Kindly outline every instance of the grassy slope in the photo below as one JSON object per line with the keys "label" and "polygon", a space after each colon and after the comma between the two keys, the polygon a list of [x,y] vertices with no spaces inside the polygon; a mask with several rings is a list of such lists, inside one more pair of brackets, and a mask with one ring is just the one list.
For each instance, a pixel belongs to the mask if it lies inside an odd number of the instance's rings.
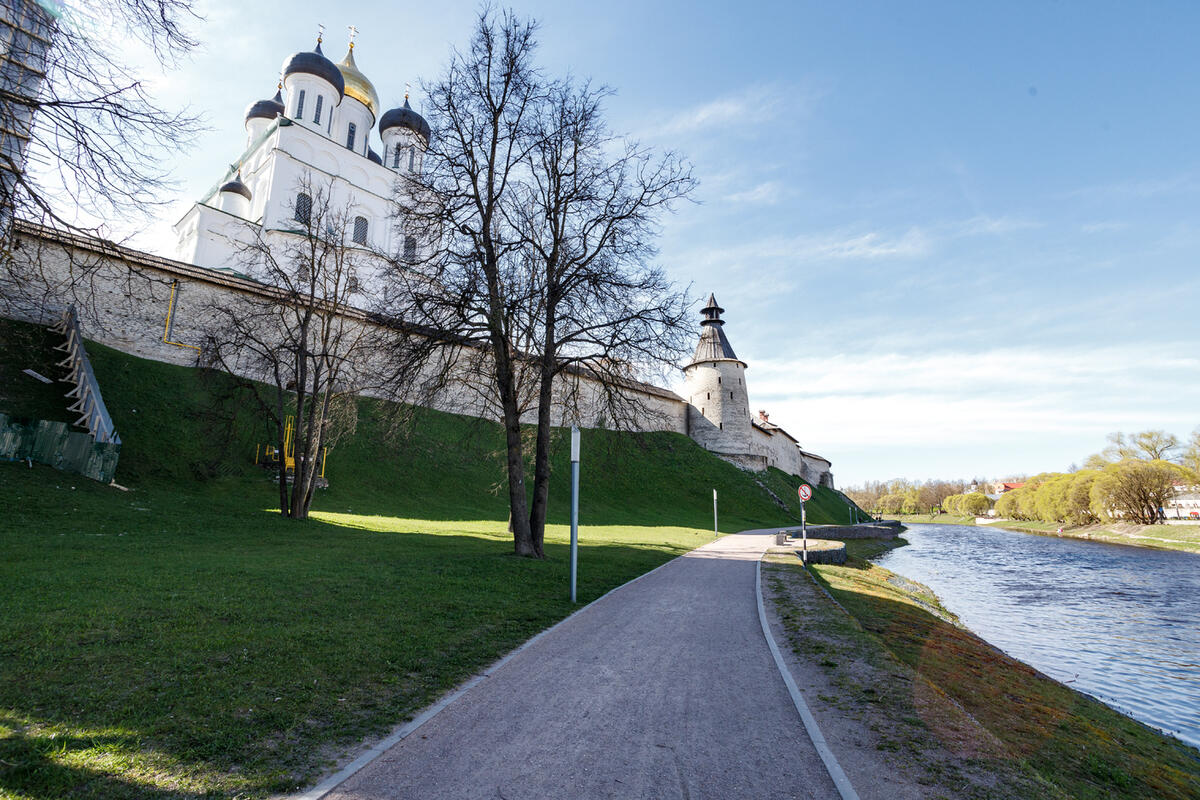
{"label": "grassy slope", "polygon": [[[231,395],[221,378],[129,357],[95,344],[88,349],[124,445],[117,480],[134,491],[124,492],[41,466],[0,465],[0,733],[0,796],[61,797],[255,796],[292,789],[310,779],[342,745],[382,732],[527,637],[566,615],[568,468],[565,441],[557,440],[546,562],[514,559],[506,532],[498,426],[425,410],[405,438],[388,439],[377,404],[366,402],[356,438],[329,455],[330,490],[318,493],[310,523],[288,522],[271,511],[275,485],[249,459],[267,433],[244,399]],[[752,476],[713,457],[682,435],[583,432],[580,598],[584,602],[711,538],[711,488],[719,489],[723,531],[789,522]],[[792,485],[780,472],[762,478],[770,485]]]}
{"label": "grassy slope", "polygon": [[864,560],[882,548],[878,542],[847,542],[852,559],[846,566],[816,565],[811,568],[835,598],[879,644],[962,707],[1002,745],[1010,758],[1019,759],[1065,796],[1077,798],[1200,798],[1200,758],[1195,750],[1045,676],[1007,656],[957,625],[928,590]]}

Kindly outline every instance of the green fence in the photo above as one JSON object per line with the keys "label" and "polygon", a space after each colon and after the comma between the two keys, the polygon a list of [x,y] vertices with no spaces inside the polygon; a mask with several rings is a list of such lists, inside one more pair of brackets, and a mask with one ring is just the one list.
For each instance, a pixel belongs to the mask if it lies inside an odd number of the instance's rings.
{"label": "green fence", "polygon": [[66,423],[41,420],[29,423],[12,421],[7,414],[0,413],[0,459],[15,460],[31,460],[106,483],[111,482],[116,470],[121,444],[117,442],[97,442],[93,434],[71,430]]}

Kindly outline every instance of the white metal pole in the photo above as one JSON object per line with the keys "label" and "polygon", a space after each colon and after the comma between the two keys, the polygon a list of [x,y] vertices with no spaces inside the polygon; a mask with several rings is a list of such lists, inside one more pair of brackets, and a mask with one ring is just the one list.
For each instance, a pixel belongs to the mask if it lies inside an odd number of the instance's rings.
{"label": "white metal pole", "polygon": [[802,562],[807,564],[807,543],[806,520],[805,503],[801,499],[800,504],[802,528]]}
{"label": "white metal pole", "polygon": [[713,500],[714,522],[714,536],[715,538],[719,536],[718,520],[718,498],[717,491],[714,487],[713,492]]}
{"label": "white metal pole", "polygon": [[571,433],[571,473],[572,489],[571,512],[570,551],[570,602],[575,604],[577,595],[578,518],[579,480],[580,456],[580,432],[578,426],[572,426]]}

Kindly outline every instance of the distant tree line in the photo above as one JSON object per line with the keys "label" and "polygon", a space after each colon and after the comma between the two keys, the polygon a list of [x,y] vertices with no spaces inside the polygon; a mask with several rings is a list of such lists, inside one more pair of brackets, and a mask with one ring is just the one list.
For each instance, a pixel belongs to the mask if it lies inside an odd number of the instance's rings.
{"label": "distant tree line", "polygon": [[[1180,487],[1200,483],[1200,427],[1186,440],[1158,429],[1132,434],[1112,433],[1104,450],[1087,458],[1082,468],[1007,478],[1004,482],[1025,484],[1020,488],[1004,493],[995,503],[995,516],[1012,519],[1082,525],[1118,518],[1145,524],[1155,524]],[[845,493],[863,508],[878,514],[927,514],[939,511],[963,516],[986,514],[992,501],[982,492],[968,489],[984,487],[987,481],[977,478],[972,481],[936,480],[917,482],[903,479],[877,481],[846,489]]]}
{"label": "distant tree line", "polygon": [[[954,506],[954,513],[971,513],[959,509],[960,499],[973,494],[978,494],[984,503],[983,512],[987,510],[988,501],[985,495],[968,492],[971,486],[984,484],[982,477],[973,481],[957,480],[930,480],[921,482],[904,479],[895,479],[888,481],[868,481],[862,485],[846,489],[845,493],[861,507],[878,514],[927,514],[939,509],[949,511],[948,504]],[[972,501],[976,506],[979,501]]]}
{"label": "distant tree line", "polygon": [[1030,478],[1023,487],[1004,494],[996,503],[995,512],[998,517],[1082,525],[1118,518],[1143,524],[1156,524],[1179,488],[1200,482],[1200,431],[1199,427],[1186,442],[1162,430],[1150,430],[1130,435],[1119,432],[1110,434],[1108,447],[1087,459],[1083,468],[1064,473],[1044,473]]}

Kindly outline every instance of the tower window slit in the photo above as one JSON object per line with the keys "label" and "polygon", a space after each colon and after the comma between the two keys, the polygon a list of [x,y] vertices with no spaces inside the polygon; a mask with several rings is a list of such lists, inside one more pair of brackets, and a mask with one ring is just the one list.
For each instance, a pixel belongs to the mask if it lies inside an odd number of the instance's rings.
{"label": "tower window slit", "polygon": [[356,125],[352,121],[348,126],[347,140],[346,145],[347,149],[353,150],[356,136]]}
{"label": "tower window slit", "polygon": [[415,148],[410,147],[409,150],[408,167],[408,171],[411,172],[414,170],[415,160]]}
{"label": "tower window slit", "polygon": [[298,96],[297,105],[295,115],[298,120],[303,117],[304,104],[305,98],[305,90],[300,90]]}
{"label": "tower window slit", "polygon": [[319,124],[321,120],[321,115],[323,103],[323,96],[318,95],[316,102],[314,116],[314,123]]}
{"label": "tower window slit", "polygon": [[399,145],[397,145],[393,153],[393,169],[399,169],[400,164],[401,152]]}

